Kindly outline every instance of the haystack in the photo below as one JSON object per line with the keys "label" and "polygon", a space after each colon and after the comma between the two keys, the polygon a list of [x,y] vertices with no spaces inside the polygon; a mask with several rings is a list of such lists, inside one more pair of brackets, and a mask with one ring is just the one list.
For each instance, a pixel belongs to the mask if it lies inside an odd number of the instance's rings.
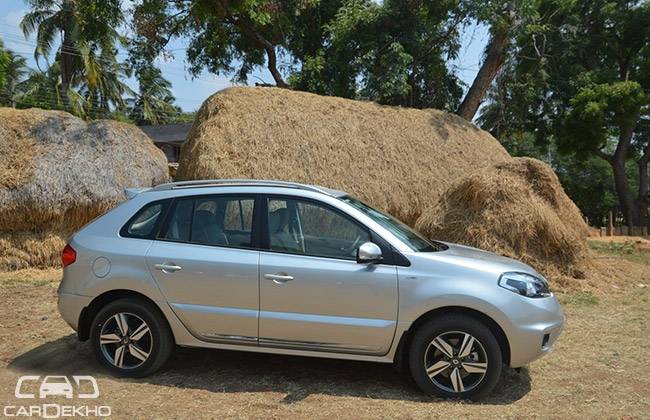
{"label": "haystack", "polygon": [[457,116],[437,110],[421,110],[383,106],[370,102],[363,102],[274,88],[246,88],[238,87],[221,91],[206,100],[200,110],[182,151],[177,179],[231,178],[277,179],[318,184],[347,191],[413,225],[423,209],[446,190],[454,180],[472,171],[509,159],[509,155],[492,136]]}
{"label": "haystack", "polygon": [[561,274],[579,278],[584,277],[587,261],[585,240],[589,233],[579,210],[564,192],[552,168],[537,160],[528,158],[514,158],[509,161],[485,168],[458,181],[423,213],[416,224],[416,228],[430,237],[466,244],[523,260],[547,275]]}
{"label": "haystack", "polygon": [[273,88],[231,88],[212,95],[201,107],[181,154],[178,175],[180,179],[229,178],[279,179],[317,184],[346,191],[410,224],[416,225],[432,238],[464,243],[523,259],[547,273],[547,263],[559,272],[581,277],[584,264],[586,227],[577,208],[566,195],[552,170],[540,162],[528,159],[513,159],[491,135],[455,115],[435,110],[407,109]]}
{"label": "haystack", "polygon": [[64,112],[34,109],[26,110],[0,108],[0,269],[10,269],[56,265],[66,236],[126,198],[123,188],[137,186],[150,186],[168,180],[166,157],[140,129],[128,124],[102,120],[88,123]]}

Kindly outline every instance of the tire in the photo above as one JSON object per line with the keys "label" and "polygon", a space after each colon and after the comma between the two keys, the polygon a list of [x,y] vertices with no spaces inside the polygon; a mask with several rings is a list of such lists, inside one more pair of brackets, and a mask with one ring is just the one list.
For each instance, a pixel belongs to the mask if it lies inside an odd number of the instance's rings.
{"label": "tire", "polygon": [[476,318],[462,314],[447,314],[429,321],[416,330],[409,349],[409,366],[412,377],[421,390],[430,395],[442,397],[477,400],[489,394],[498,382],[502,369],[502,355],[500,347],[494,335],[489,328]]}
{"label": "tire", "polygon": [[90,336],[95,356],[100,363],[116,376],[131,377],[142,377],[150,375],[160,369],[169,358],[174,348],[174,339],[166,320],[158,308],[149,302],[142,299],[132,298],[124,298],[109,303],[98,312],[94,319],[91,327]]}

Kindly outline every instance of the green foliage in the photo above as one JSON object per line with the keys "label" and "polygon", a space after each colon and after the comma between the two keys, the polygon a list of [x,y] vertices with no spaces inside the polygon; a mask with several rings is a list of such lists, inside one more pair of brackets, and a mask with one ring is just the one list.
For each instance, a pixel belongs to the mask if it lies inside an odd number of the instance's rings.
{"label": "green foliage", "polygon": [[64,110],[59,91],[57,88],[60,75],[59,76],[58,64],[54,64],[45,71],[31,71],[26,79],[18,83],[17,88],[17,92],[14,98],[16,107],[22,109],[35,107],[35,108]]}
{"label": "green foliage", "polygon": [[454,1],[432,2],[427,1],[387,0],[380,4],[369,0],[350,0],[344,4],[324,27],[322,44],[315,55],[308,56],[302,67],[291,81],[297,89],[309,90],[318,93],[374,100],[384,104],[451,109],[456,107],[462,93],[458,80],[447,68],[445,59],[454,57],[458,50],[456,22],[447,20],[455,5]]}
{"label": "green foliage", "polygon": [[[341,45],[332,45],[331,26],[339,14],[342,20],[356,15],[352,13],[347,13],[345,9],[362,6],[361,2],[353,2],[338,0],[322,0],[292,17],[292,30],[288,35],[286,50],[290,52],[293,58],[293,65],[289,67],[288,83],[295,89],[321,94],[353,98],[357,95],[356,81],[358,70],[356,63],[357,56],[355,48],[341,48]],[[372,14],[371,6],[366,13]]]}
{"label": "green foliage", "polygon": [[154,124],[160,124],[171,123],[181,111],[173,105],[175,100],[171,90],[171,83],[163,77],[161,72],[158,68],[150,67],[141,68],[138,72],[137,77],[139,85],[139,91],[130,102],[132,102],[129,116],[137,125]]}
{"label": "green foliage", "polygon": [[[630,225],[642,223],[647,206],[639,165],[650,141],[650,132],[645,126],[650,118],[650,2],[621,0],[543,0],[538,3],[537,21],[528,23],[490,95],[489,104],[482,110],[481,124],[505,141],[524,132],[533,135],[537,145],[558,149],[562,154],[553,163],[563,161],[567,168],[575,167],[563,181],[568,192],[585,213],[602,212],[611,202],[611,188],[605,188],[604,175],[618,178],[616,193],[618,205]],[[579,189],[571,179],[577,179],[591,187]],[[590,176],[580,177],[580,167]],[[600,192],[591,186],[603,187]],[[593,193],[597,198],[588,198]]]}
{"label": "green foliage", "polygon": [[7,82],[7,67],[9,63],[10,59],[9,55],[5,49],[4,51],[4,45],[0,39],[0,89],[4,88]]}
{"label": "green foliage", "polygon": [[592,226],[604,226],[609,212],[617,203],[615,190],[612,181],[613,174],[612,169],[606,162],[599,158],[591,157],[585,160],[580,160],[564,155],[558,155],[553,162],[553,166],[566,192],[581,210]]}
{"label": "green foliage", "polygon": [[[58,80],[45,77],[51,82],[49,94],[43,98],[54,101],[47,108],[63,108],[81,117],[94,118],[106,117],[110,115],[110,106],[122,106],[122,95],[130,91],[122,79],[128,77],[128,69],[116,60],[116,45],[123,40],[115,29],[123,19],[120,0],[61,0],[25,0],[31,8],[23,18],[20,25],[26,37],[35,33],[37,44],[34,54],[37,60],[48,57],[53,53],[52,49],[60,39],[60,44],[54,53]],[[38,103],[45,102],[41,99],[32,98]]]}
{"label": "green foliage", "polygon": [[[153,57],[143,61],[136,68],[136,77],[140,85],[140,93],[135,93],[124,82],[132,73],[132,67],[117,60],[117,46],[128,42],[115,30],[125,21],[120,0],[64,0],[60,2],[52,0],[27,0],[32,9],[23,18],[21,26],[26,36],[35,32],[38,43],[35,52],[35,58],[49,57],[59,35],[61,43],[54,55],[56,61],[43,72],[34,72],[24,81],[15,85],[17,91],[12,94],[13,105],[21,108],[35,106],[50,109],[64,109],[83,118],[110,118],[141,123],[162,123],[174,118],[181,111],[173,105],[174,100],[169,82],[162,78],[160,71],[152,66]],[[130,97],[131,110],[127,105],[125,97]]]}
{"label": "green foliage", "polygon": [[456,56],[458,48],[458,29],[463,16],[454,15],[456,0],[436,1],[388,0],[381,3],[369,0],[294,0],[290,1],[260,0],[215,3],[207,0],[195,0],[171,3],[159,0],[143,0],[135,6],[133,24],[137,37],[131,41],[131,60],[135,67],[164,53],[170,38],[189,37],[187,56],[190,71],[195,75],[206,69],[213,73],[229,75],[237,82],[247,81],[254,68],[265,66],[269,69],[277,85],[323,94],[375,100],[387,104],[454,109],[459,102],[462,91],[459,81],[447,67],[446,60]]}
{"label": "green foliage", "polygon": [[26,64],[26,59],[10,50],[6,50],[6,55],[8,59],[4,67],[5,87],[0,89],[0,105],[11,106],[15,103],[15,98],[18,92],[17,88],[19,84],[24,78],[28,74],[29,70]]}
{"label": "green foliage", "polygon": [[460,2],[459,8],[466,14],[480,22],[483,22],[493,27],[510,24],[514,16],[532,21],[539,16],[539,10],[540,0],[534,0],[465,0]]}
{"label": "green foliage", "polygon": [[590,84],[579,89],[576,95],[569,100],[570,110],[563,121],[562,128],[559,134],[559,144],[562,150],[579,154],[593,153],[604,148],[608,139],[615,135],[620,127],[635,125],[643,108],[650,103],[650,96],[646,94],[640,84],[634,81],[617,81],[612,83]]}
{"label": "green foliage", "polygon": [[[512,156],[524,156],[533,157],[546,162],[552,166],[558,177],[565,191],[581,210],[592,226],[601,226],[605,224],[608,213],[616,204],[616,194],[612,181],[612,168],[607,162],[595,157],[591,157],[581,160],[569,155],[560,154],[553,144],[541,145],[535,142],[535,138],[531,133],[523,131],[511,134],[502,141],[503,145]],[[631,166],[629,170],[633,171],[635,167]],[[630,176],[634,178],[634,172]]]}
{"label": "green foliage", "polygon": [[64,41],[63,45],[59,48],[58,54],[71,58],[77,53],[74,41],[97,42],[110,42],[119,37],[115,29],[123,18],[120,0],[60,0],[25,0],[31,9],[22,19],[20,26],[26,36],[36,33],[37,46],[35,50],[36,59],[49,56],[58,36],[63,32],[73,42],[68,44]]}
{"label": "green foliage", "polygon": [[171,38],[187,36],[190,40],[187,56],[190,71],[195,75],[206,69],[213,73],[231,75],[237,81],[245,81],[254,67],[264,65],[268,58],[268,65],[272,72],[276,71],[276,83],[280,85],[284,84],[275,62],[278,48],[286,45],[288,35],[291,31],[290,22],[304,10],[312,7],[314,2],[310,1],[249,0],[233,2],[215,2],[207,0],[195,0],[184,2],[167,2],[163,0],[144,0],[135,5],[133,17],[133,25],[136,35],[132,43],[132,60],[136,67],[163,53],[167,44]]}

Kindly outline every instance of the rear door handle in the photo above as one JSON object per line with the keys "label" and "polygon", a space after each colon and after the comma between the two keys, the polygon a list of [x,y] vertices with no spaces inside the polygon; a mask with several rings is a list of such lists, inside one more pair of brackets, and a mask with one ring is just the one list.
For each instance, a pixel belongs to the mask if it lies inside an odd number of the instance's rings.
{"label": "rear door handle", "polygon": [[162,264],[155,264],[154,267],[158,270],[160,270],[166,273],[172,273],[178,271],[182,269],[182,267],[174,264],[172,263],[170,264],[164,263]]}
{"label": "rear door handle", "polygon": [[265,273],[264,278],[271,280],[277,284],[281,284],[294,280],[294,277],[289,275],[281,274],[266,274]]}

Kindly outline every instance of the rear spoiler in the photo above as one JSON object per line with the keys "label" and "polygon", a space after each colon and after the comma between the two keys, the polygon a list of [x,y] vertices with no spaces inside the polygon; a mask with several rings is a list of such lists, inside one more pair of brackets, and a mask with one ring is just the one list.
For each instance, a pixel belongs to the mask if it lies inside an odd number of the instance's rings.
{"label": "rear spoiler", "polygon": [[125,191],[126,194],[128,199],[131,199],[143,192],[145,192],[152,189],[149,187],[145,188],[126,188]]}

